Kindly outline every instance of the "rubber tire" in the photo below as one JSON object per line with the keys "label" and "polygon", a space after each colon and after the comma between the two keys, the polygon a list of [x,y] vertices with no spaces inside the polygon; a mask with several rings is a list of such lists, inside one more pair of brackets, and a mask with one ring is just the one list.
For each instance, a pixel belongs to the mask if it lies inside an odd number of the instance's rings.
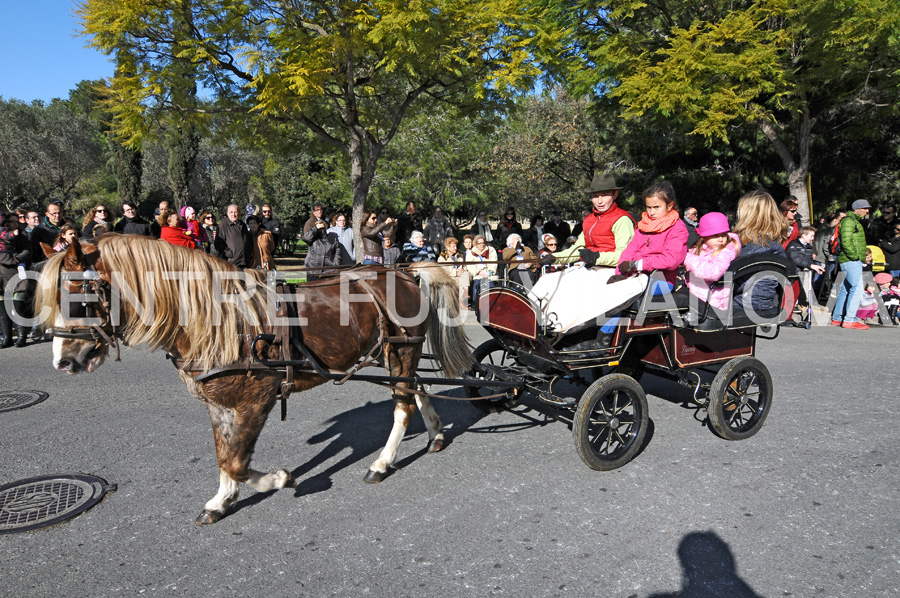
{"label": "rubber tire", "polygon": [[[577,406],[573,422],[573,433],[577,452],[583,461],[594,470],[607,471],[619,468],[631,461],[642,448],[649,426],[649,410],[645,392],[633,378],[623,374],[609,374],[597,380],[586,390]],[[620,415],[623,409],[617,406],[623,394],[628,398],[632,410],[631,423],[637,427],[626,432],[622,445],[609,453],[599,451],[591,441],[591,436],[599,436],[600,432],[596,423],[592,426],[592,416],[600,406],[602,416],[615,405]],[[617,436],[622,428],[621,422],[616,428]]]}
{"label": "rubber tire", "polygon": [[[498,413],[509,409],[515,405],[516,400],[503,397],[488,399],[478,399],[479,396],[497,393],[496,389],[489,387],[480,387],[466,386],[465,391],[467,396],[472,399],[471,404],[485,413]],[[487,363],[501,367],[515,362],[496,339],[491,339],[479,345],[474,351],[473,355],[477,363]],[[486,380],[493,379],[489,375]]]}
{"label": "rubber tire", "polygon": [[[756,434],[763,424],[771,408],[773,392],[772,378],[768,370],[762,362],[752,356],[741,356],[726,362],[718,372],[712,382],[709,391],[708,418],[710,426],[715,433],[728,440],[743,440]],[[744,395],[754,381],[758,389],[755,403],[743,398],[746,402],[732,410],[725,410],[726,404],[736,404],[735,388],[730,385],[736,381],[739,386],[746,384],[745,389],[737,396]],[[749,418],[744,421],[745,414]]]}

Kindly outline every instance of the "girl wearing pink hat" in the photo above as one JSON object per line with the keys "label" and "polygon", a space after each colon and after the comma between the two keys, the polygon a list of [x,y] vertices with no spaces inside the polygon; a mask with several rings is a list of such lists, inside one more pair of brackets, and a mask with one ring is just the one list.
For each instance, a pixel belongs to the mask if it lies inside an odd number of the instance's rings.
{"label": "girl wearing pink hat", "polygon": [[727,310],[731,296],[731,289],[727,286],[715,289],[709,294],[709,283],[720,280],[732,261],[740,254],[741,244],[737,235],[730,232],[730,227],[725,215],[719,212],[710,212],[701,217],[697,229],[700,238],[688,252],[685,258],[684,265],[687,272],[686,284],[693,295],[709,303],[714,309]]}

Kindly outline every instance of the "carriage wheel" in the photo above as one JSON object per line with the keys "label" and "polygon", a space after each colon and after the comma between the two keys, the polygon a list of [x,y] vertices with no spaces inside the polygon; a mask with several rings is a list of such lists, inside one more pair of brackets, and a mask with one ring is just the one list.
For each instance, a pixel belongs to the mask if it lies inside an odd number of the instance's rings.
{"label": "carriage wheel", "polygon": [[[497,413],[508,409],[515,405],[516,400],[505,397],[499,397],[487,399],[479,399],[479,397],[498,393],[495,388],[488,386],[482,387],[466,386],[465,390],[468,397],[472,399],[471,404],[486,413]],[[506,369],[515,365],[515,360],[496,339],[491,339],[477,347],[473,354],[476,362]],[[475,372],[474,377],[488,381],[495,379],[495,375]]]}
{"label": "carriage wheel", "polygon": [[648,429],[648,406],[645,393],[639,384],[629,376],[618,374],[610,374],[597,380],[584,393],[576,409],[573,428],[576,448],[583,461],[592,469],[606,471],[618,468],[629,462],[641,448]]}
{"label": "carriage wheel", "polygon": [[728,440],[741,440],[752,436],[760,429],[770,410],[773,391],[772,379],[768,369],[757,359],[748,355],[729,360],[717,373],[711,384],[709,392],[708,417],[710,425],[717,434]]}

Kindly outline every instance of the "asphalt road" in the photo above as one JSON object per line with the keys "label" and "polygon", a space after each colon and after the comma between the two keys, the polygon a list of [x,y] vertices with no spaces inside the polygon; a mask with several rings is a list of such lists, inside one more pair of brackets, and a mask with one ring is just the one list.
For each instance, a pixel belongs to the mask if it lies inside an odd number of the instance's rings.
{"label": "asphalt road", "polygon": [[[0,351],[0,390],[37,389],[51,393],[47,401],[26,409],[0,414],[0,484],[44,474],[89,472],[118,485],[118,490],[76,519],[38,531],[0,536],[0,596],[585,596],[890,596],[900,594],[898,415],[898,366],[900,329],[876,328],[862,332],[825,327],[807,331],[787,328],[776,341],[759,342],[758,355],[771,371],[776,386],[772,413],[757,436],[741,442],[722,441],[703,426],[702,415],[681,405],[690,391],[667,381],[645,376],[653,434],[644,451],[625,467],[605,474],[588,469],[576,455],[569,423],[529,399],[513,413],[485,416],[463,401],[435,402],[451,439],[442,453],[424,454],[427,438],[418,416],[401,448],[399,468],[380,485],[365,485],[361,478],[385,441],[392,419],[387,392],[361,383],[324,387],[292,397],[287,422],[272,417],[258,444],[254,464],[259,469],[288,468],[298,480],[297,488],[261,495],[244,486],[237,509],[217,525],[201,527],[192,523],[219,483],[210,425],[203,405],[191,399],[164,356],[126,348],[121,364],[108,361],[98,372],[71,377],[50,370],[50,344]],[[469,334],[476,343],[487,335],[474,325]]]}

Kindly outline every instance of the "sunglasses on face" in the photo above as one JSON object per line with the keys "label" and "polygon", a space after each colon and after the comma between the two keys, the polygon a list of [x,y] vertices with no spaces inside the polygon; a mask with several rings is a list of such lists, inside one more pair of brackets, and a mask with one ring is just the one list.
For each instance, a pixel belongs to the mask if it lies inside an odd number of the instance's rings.
{"label": "sunglasses on face", "polygon": [[544,245],[547,247],[556,247],[557,245],[557,243],[548,243]]}

